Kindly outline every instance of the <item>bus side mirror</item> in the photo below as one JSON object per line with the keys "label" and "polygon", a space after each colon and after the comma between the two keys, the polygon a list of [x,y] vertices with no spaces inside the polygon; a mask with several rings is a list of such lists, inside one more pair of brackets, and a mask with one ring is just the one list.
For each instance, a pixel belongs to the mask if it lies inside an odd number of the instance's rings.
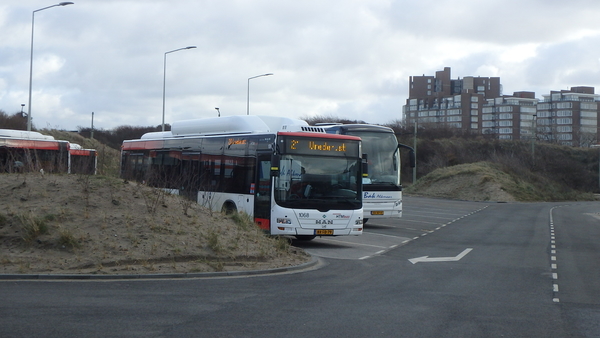
{"label": "bus side mirror", "polygon": [[362,162],[361,160],[362,168],[362,175],[363,179],[368,178],[368,163],[367,154],[362,154]]}
{"label": "bus side mirror", "polygon": [[409,164],[411,168],[415,168],[416,164],[415,151],[412,147],[402,144],[398,144],[398,147],[408,149],[409,153]]}
{"label": "bus side mirror", "polygon": [[411,168],[415,168],[416,164],[415,152],[414,149],[411,148],[409,151],[409,164]]}
{"label": "bus side mirror", "polygon": [[279,167],[280,165],[280,155],[274,154],[273,156],[272,154],[271,161],[270,176],[273,177],[278,177],[280,173]]}

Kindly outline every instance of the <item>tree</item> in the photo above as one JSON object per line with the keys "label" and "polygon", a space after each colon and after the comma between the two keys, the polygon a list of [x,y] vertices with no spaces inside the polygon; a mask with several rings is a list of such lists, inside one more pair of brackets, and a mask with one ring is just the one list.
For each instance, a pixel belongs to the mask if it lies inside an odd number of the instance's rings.
{"label": "tree", "polygon": [[9,116],[8,114],[1,110],[0,111],[0,129],[26,130],[27,130],[27,119],[26,115],[20,112],[14,114]]}

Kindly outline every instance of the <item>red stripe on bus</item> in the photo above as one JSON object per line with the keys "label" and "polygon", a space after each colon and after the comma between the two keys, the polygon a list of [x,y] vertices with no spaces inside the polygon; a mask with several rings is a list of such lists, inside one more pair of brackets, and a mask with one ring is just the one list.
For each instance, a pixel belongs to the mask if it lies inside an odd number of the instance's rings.
{"label": "red stripe on bus", "polygon": [[69,151],[71,155],[84,156],[91,156],[89,155],[95,156],[97,155],[95,151],[86,150],[74,149],[70,149],[70,151]]}
{"label": "red stripe on bus", "polygon": [[161,140],[155,140],[153,141],[140,141],[124,142],[122,146],[123,151],[124,150],[136,150],[157,149],[162,149],[163,147],[163,143],[165,143]]}
{"label": "red stripe on bus", "polygon": [[59,142],[53,141],[45,141],[23,140],[16,140],[6,139],[5,143],[8,147],[17,148],[39,149],[44,150],[59,150]]}

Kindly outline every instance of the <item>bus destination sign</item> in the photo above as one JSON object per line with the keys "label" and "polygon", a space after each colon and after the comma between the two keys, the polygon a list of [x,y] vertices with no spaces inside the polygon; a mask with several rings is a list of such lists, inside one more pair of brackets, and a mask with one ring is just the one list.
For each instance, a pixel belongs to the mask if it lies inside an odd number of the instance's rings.
{"label": "bus destination sign", "polygon": [[316,155],[321,154],[333,155],[346,156],[354,154],[358,154],[359,141],[351,140],[323,139],[307,137],[291,137],[286,139],[286,153],[305,154],[312,154]]}

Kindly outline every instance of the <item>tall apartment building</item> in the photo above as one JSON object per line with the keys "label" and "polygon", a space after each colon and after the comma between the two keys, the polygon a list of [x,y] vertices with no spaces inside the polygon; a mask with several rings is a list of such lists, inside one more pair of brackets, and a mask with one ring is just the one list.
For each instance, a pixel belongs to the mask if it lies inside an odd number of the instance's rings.
{"label": "tall apartment building", "polygon": [[543,100],[537,104],[536,132],[538,139],[568,145],[589,147],[591,145],[597,143],[598,137],[599,123],[598,119],[600,95],[596,94],[593,87],[581,87],[573,87],[569,90],[553,91],[547,95],[543,95]]}
{"label": "tall apartment building", "polygon": [[549,95],[545,95],[542,102],[535,98],[535,92],[516,92],[511,96],[502,95],[502,88],[499,77],[465,77],[461,79],[451,79],[451,69],[447,67],[442,71],[437,71],[435,76],[410,76],[409,96],[403,109],[404,117],[408,126],[414,124],[456,128],[464,132],[491,136],[501,139],[528,140],[532,138],[574,146],[588,146],[597,142],[599,123],[598,118],[600,95],[595,95],[593,87],[574,87],[567,91],[553,92]]}

